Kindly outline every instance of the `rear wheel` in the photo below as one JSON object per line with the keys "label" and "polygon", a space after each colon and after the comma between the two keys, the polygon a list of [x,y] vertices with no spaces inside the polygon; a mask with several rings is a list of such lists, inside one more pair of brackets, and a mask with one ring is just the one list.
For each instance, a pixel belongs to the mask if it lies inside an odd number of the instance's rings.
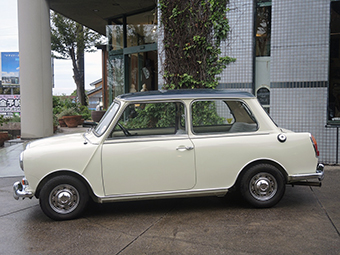
{"label": "rear wheel", "polygon": [[285,192],[285,179],[282,173],[275,166],[268,164],[260,164],[250,167],[243,176],[241,180],[241,184],[240,188],[243,198],[253,206],[263,208],[267,207],[271,207],[275,205],[280,201],[283,196]]}
{"label": "rear wheel", "polygon": [[85,186],[81,181],[74,177],[64,175],[55,177],[46,182],[42,189],[41,189],[39,201],[40,202],[40,206],[44,213],[49,217],[54,220],[68,220],[73,219],[79,216],[85,208],[88,201],[88,192]]}

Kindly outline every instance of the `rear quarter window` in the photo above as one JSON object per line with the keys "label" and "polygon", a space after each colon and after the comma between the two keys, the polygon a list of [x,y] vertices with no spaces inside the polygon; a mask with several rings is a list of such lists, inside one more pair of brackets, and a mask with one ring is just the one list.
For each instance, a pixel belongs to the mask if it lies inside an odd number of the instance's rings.
{"label": "rear quarter window", "polygon": [[203,101],[194,101],[191,107],[192,129],[195,134],[220,133],[230,133],[253,132],[257,131],[258,127],[256,120],[252,113],[248,107],[244,102],[235,100],[205,100]]}

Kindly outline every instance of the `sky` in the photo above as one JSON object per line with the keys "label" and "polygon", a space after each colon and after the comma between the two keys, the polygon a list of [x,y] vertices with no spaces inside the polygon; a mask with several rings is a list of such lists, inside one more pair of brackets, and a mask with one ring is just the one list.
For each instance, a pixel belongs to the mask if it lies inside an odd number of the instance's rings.
{"label": "sky", "polygon": [[[17,0],[0,0],[0,8],[1,12],[0,19],[0,52],[19,52],[18,37]],[[54,82],[53,95],[61,95],[63,94],[70,95],[76,88],[73,78],[72,64],[71,60],[60,60],[54,59]],[[93,53],[85,53],[85,89],[90,90],[95,88],[89,84],[101,78],[102,71],[101,60],[101,51],[98,50]]]}

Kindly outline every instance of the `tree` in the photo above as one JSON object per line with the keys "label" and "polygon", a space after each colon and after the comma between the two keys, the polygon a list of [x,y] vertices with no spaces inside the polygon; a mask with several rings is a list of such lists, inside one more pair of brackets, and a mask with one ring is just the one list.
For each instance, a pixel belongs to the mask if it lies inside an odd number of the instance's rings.
{"label": "tree", "polygon": [[159,0],[161,15],[161,21],[164,28],[164,47],[165,57],[164,68],[165,88],[169,89],[192,88],[216,88],[219,79],[218,75],[223,71],[227,64],[236,60],[227,56],[221,56],[221,52],[220,45],[222,41],[226,40],[229,29],[228,20],[226,17],[227,7],[226,9],[227,0]]}
{"label": "tree", "polygon": [[61,15],[53,12],[51,12],[51,41],[52,57],[59,59],[68,59],[72,60],[73,72],[73,76],[77,89],[77,96],[81,105],[87,105],[84,84],[84,52],[92,52],[96,50],[94,47],[96,44],[100,44],[101,35],[80,24]]}

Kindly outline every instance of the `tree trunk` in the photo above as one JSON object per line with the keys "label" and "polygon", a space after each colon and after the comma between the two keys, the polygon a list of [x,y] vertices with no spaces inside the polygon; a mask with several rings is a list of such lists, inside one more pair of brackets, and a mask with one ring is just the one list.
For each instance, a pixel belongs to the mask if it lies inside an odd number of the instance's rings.
{"label": "tree trunk", "polygon": [[82,53],[78,53],[78,65],[77,63],[78,69],[78,79],[79,80],[75,81],[77,85],[77,94],[80,104],[85,106],[87,105],[86,98],[85,90],[84,77],[84,52],[80,52]]}
{"label": "tree trunk", "polygon": [[[77,51],[76,55],[75,52],[74,48],[70,49],[69,54],[71,58],[73,67],[73,71],[74,75],[73,77],[77,87],[77,94],[78,100],[81,105],[87,106],[84,81],[84,49],[83,45],[77,45]],[[83,30],[82,25],[81,27],[80,25],[79,30]],[[80,42],[78,42],[78,44],[84,41],[80,40]]]}

